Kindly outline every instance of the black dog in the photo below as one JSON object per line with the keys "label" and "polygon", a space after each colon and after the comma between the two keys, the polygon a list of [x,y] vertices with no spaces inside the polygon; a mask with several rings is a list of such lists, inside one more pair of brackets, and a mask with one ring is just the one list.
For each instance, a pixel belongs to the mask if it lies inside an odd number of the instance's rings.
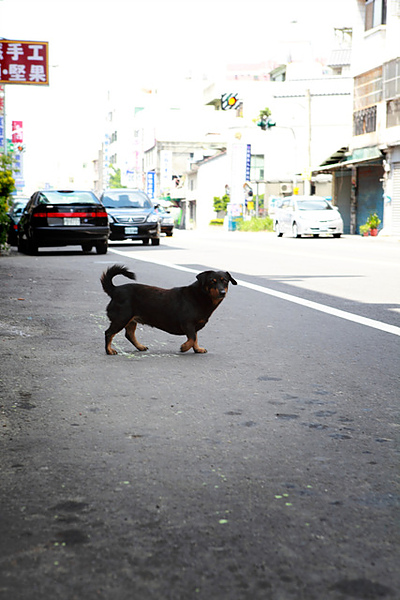
{"label": "black dog", "polygon": [[192,348],[197,353],[204,353],[208,351],[199,346],[197,340],[197,331],[203,328],[214,311],[226,296],[229,282],[236,286],[237,283],[228,272],[216,271],[206,271],[197,275],[197,281],[188,286],[166,289],[140,284],[127,284],[119,286],[115,286],[112,281],[113,277],[120,274],[132,280],[136,279],[135,274],[129,271],[126,267],[119,265],[114,265],[102,274],[101,281],[104,291],[112,298],[107,307],[107,314],[111,322],[110,326],[105,333],[105,345],[107,354],[118,354],[111,345],[113,337],[125,327],[125,337],[141,352],[148,348],[138,342],[135,335],[137,324],[146,324],[176,335],[187,335],[187,340],[180,348],[183,353]]}

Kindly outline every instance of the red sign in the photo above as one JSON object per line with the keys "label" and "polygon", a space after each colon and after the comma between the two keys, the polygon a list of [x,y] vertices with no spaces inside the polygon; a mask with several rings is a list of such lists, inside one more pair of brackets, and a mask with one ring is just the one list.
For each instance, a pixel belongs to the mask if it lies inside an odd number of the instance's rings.
{"label": "red sign", "polygon": [[17,144],[22,144],[23,142],[23,122],[21,121],[12,121],[12,143]]}
{"label": "red sign", "polygon": [[48,85],[48,42],[13,41],[0,39],[0,83],[4,83],[44,85]]}

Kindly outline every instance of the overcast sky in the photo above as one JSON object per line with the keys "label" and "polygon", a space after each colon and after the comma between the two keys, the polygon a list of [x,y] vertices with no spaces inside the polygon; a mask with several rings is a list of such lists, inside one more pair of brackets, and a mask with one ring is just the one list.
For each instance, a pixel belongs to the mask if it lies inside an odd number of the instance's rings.
{"label": "overcast sky", "polygon": [[183,74],[216,72],[227,63],[260,62],[276,57],[282,40],[291,38],[295,27],[298,35],[309,37],[317,54],[324,56],[328,52],[334,27],[350,26],[354,0],[93,0],[0,0],[0,39],[49,41],[50,86],[45,88],[38,86],[7,85],[6,104],[8,120],[23,120],[26,146],[25,169],[31,179],[33,167],[38,174],[38,180],[51,181],[51,171],[55,160],[89,160],[95,157],[93,153],[103,139],[104,110],[106,91],[120,89],[121,93],[128,94],[138,87],[157,87],[160,82],[174,79]]}

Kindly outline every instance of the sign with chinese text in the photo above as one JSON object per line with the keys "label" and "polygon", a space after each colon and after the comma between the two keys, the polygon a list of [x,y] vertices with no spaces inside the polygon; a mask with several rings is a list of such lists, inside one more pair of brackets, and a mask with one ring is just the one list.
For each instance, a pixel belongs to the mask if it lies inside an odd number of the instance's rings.
{"label": "sign with chinese text", "polygon": [[247,144],[246,153],[246,181],[250,181],[251,163],[251,145],[249,144]]}
{"label": "sign with chinese text", "polygon": [[23,142],[23,122],[21,121],[12,121],[12,142],[15,144],[22,144]]}
{"label": "sign with chinese text", "polygon": [[146,191],[150,199],[154,200],[155,196],[155,172],[153,171],[149,171],[148,173],[147,171],[146,186]]}
{"label": "sign with chinese text", "polygon": [[0,153],[1,153],[4,147],[5,143],[4,130],[5,129],[4,127],[5,121],[4,116],[0,116]]}
{"label": "sign with chinese text", "polygon": [[160,150],[160,187],[163,193],[169,191],[171,187],[172,177],[172,152],[167,150]]}
{"label": "sign with chinese text", "polygon": [[0,83],[4,83],[45,85],[49,85],[48,74],[48,42],[37,42],[6,40],[0,40]]}

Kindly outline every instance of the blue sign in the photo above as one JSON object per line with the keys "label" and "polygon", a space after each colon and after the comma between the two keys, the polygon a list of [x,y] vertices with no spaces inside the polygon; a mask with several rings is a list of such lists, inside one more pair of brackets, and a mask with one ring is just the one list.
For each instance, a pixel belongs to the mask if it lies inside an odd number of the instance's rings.
{"label": "blue sign", "polygon": [[250,181],[251,163],[251,145],[249,144],[247,144],[246,155],[246,181]]}
{"label": "blue sign", "polygon": [[147,193],[150,198],[150,199],[154,200],[155,194],[155,172],[150,170],[147,174],[146,185],[146,189]]}
{"label": "blue sign", "polygon": [[0,147],[1,149],[4,148],[4,117],[2,116],[0,116]]}

